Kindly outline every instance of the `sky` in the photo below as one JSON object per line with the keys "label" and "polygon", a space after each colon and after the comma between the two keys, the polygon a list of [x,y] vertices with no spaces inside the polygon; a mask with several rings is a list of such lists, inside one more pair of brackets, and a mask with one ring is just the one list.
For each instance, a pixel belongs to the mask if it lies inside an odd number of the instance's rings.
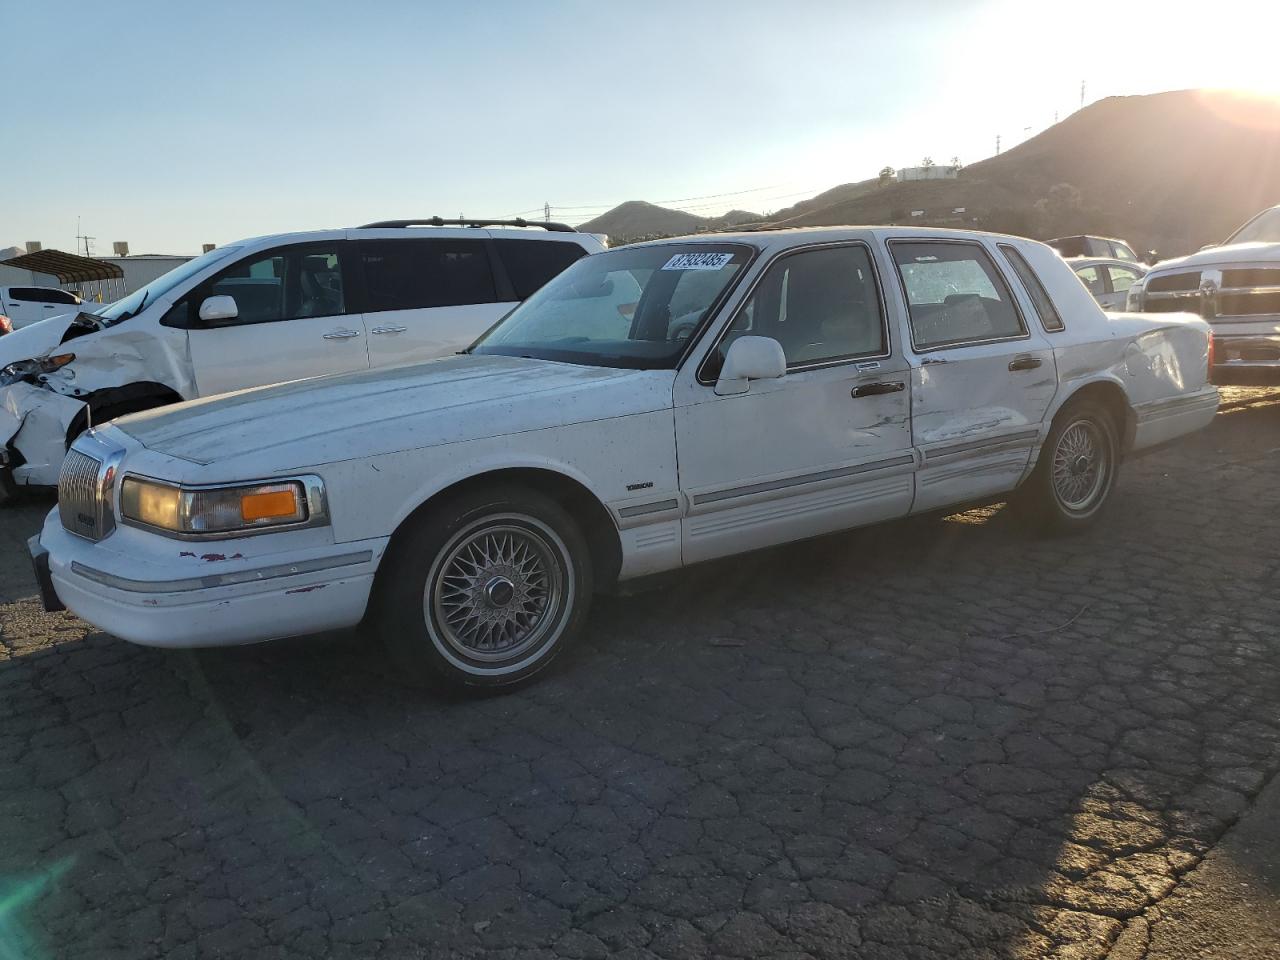
{"label": "sky", "polygon": [[249,236],[422,216],[535,217],[550,202],[553,218],[577,223],[627,199],[645,199],[712,216],[733,207],[768,213],[840,183],[870,178],[884,165],[979,160],[1049,126],[1085,101],[1193,87],[1238,88],[1280,94],[1274,51],[1280,4],[1250,0],[1129,4],[1020,0],[917,0],[902,3],[816,0],[482,2],[266,0],[207,3],[0,0],[0,80],[5,91],[0,160],[0,248],[34,239],[62,250],[77,250],[76,233],[93,235],[93,253],[110,254],[112,240],[128,240],[132,253],[189,253]]}

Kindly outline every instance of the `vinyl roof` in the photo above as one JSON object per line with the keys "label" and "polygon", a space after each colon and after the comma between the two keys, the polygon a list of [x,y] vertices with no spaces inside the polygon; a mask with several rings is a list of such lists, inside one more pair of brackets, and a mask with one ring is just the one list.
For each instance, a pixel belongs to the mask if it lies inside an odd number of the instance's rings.
{"label": "vinyl roof", "polygon": [[84,282],[124,278],[123,270],[117,265],[90,258],[51,249],[47,249],[0,261],[4,265],[11,266],[57,277],[60,283]]}

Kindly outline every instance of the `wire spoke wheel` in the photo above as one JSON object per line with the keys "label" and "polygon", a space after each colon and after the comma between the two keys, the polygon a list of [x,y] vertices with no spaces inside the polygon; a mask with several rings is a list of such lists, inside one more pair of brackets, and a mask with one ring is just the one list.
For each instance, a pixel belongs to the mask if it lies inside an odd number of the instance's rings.
{"label": "wire spoke wheel", "polygon": [[1078,419],[1069,424],[1062,432],[1054,449],[1051,470],[1053,492],[1064,510],[1074,513],[1083,513],[1093,509],[1106,494],[1111,471],[1110,446],[1101,426],[1091,419]]}
{"label": "wire spoke wheel", "polygon": [[551,529],[528,516],[490,516],[458,532],[437,555],[426,583],[423,608],[429,630],[455,655],[468,661],[495,664],[517,661],[554,639],[564,619],[571,567],[566,547]]}

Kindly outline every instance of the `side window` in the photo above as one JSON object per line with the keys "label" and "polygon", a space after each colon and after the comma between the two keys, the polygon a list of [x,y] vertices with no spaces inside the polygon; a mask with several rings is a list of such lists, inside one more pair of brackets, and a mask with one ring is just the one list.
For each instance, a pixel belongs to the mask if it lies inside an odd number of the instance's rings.
{"label": "side window", "polygon": [[360,244],[360,259],[363,267],[369,311],[374,312],[489,303],[496,302],[496,289],[484,240],[453,239],[427,240],[366,240]]}
{"label": "side window", "polygon": [[783,257],[769,268],[736,318],[720,350],[725,351],[734,338],[747,333],[775,338],[783,347],[789,368],[861,356],[875,356],[887,351],[886,331],[869,252],[861,244],[801,252]]}
{"label": "side window", "polygon": [[976,243],[895,241],[889,243],[906,294],[914,345],[920,349],[983,341],[1021,337],[1027,333],[1005,283],[985,250]]}
{"label": "side window", "polygon": [[1140,260],[1128,245],[1114,241],[1110,243],[1111,251],[1111,255],[1117,259],[1125,260],[1136,263]]}
{"label": "side window", "polygon": [[1000,248],[1016,272],[1031,300],[1045,330],[1051,332],[1059,332],[1064,330],[1065,326],[1051,298],[1040,281],[1034,270],[1017,249],[1011,245],[1001,244]]}
{"label": "side window", "polygon": [[8,297],[13,300],[30,302],[74,305],[81,302],[75,295],[68,292],[52,288],[42,288],[10,287]]}
{"label": "side window", "polygon": [[226,295],[235,298],[238,315],[234,320],[217,322],[218,326],[254,324],[312,317],[341,315],[346,312],[346,300],[339,253],[336,248],[319,246],[285,248],[246,258],[232,265],[196,290],[186,305],[192,323],[198,324],[198,311],[201,303],[207,296]]}
{"label": "side window", "polygon": [[1108,265],[1108,269],[1113,293],[1126,293],[1132,285],[1140,276],[1137,271],[1121,266]]}
{"label": "side window", "polygon": [[1090,237],[1086,239],[1087,251],[1087,256],[1102,257],[1108,257],[1112,256],[1110,245],[1107,241],[1098,238]]}
{"label": "side window", "polygon": [[1107,290],[1099,267],[1095,266],[1076,268],[1076,273],[1089,291],[1092,296],[1106,295]]}
{"label": "side window", "polygon": [[499,239],[494,242],[518,299],[525,299],[575,261],[586,255],[586,251],[575,242],[542,240]]}

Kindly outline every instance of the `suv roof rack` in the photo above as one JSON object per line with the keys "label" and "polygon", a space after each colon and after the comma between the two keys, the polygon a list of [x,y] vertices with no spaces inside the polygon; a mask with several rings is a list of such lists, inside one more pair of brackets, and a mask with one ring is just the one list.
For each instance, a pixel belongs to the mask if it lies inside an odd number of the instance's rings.
{"label": "suv roof rack", "polygon": [[362,225],[359,229],[388,228],[402,228],[416,226],[463,226],[477,228],[493,226],[538,227],[553,232],[577,232],[574,228],[566,224],[546,221],[527,221],[521,218],[509,220],[493,219],[443,219],[437,216],[430,218],[380,221]]}

